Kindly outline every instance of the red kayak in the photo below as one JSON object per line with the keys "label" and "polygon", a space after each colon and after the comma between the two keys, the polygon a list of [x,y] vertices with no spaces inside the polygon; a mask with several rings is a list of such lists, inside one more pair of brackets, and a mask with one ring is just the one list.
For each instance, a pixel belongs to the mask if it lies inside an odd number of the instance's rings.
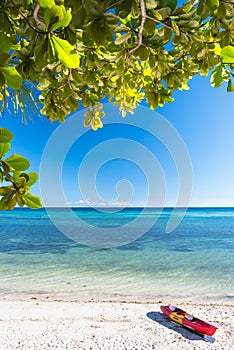
{"label": "red kayak", "polygon": [[197,318],[196,318],[184,311],[176,307],[172,306],[160,306],[161,310],[165,316],[169,318],[173,321],[183,326],[201,334],[204,335],[212,336],[218,328],[214,326]]}

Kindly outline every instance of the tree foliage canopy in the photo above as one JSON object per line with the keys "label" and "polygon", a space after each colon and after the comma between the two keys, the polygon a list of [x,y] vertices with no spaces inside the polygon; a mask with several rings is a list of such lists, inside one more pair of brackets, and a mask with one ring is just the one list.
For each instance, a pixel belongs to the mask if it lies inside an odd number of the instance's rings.
{"label": "tree foliage canopy", "polygon": [[[214,87],[220,87],[225,80],[229,92],[234,90],[232,83],[234,64],[234,0],[190,0],[177,7],[177,0],[11,0],[0,0],[0,96],[2,113],[12,101],[16,111],[20,108],[24,116],[29,107],[36,108],[34,103],[39,98],[41,112],[51,121],[59,120],[63,121],[68,114],[76,110],[81,103],[83,107],[90,107],[85,116],[84,125],[96,129],[102,126],[101,119],[103,115],[99,101],[106,97],[120,107],[123,117],[128,112],[132,113],[137,104],[145,99],[152,110],[173,100],[173,91],[188,89],[188,82],[195,74],[207,75],[211,73],[210,83]],[[33,96],[35,91],[39,93]]]}
{"label": "tree foliage canopy", "polygon": [[8,130],[4,128],[0,128],[0,183],[4,182],[4,186],[0,186],[0,196],[2,197],[0,201],[0,210],[10,210],[14,208],[18,203],[19,207],[27,206],[33,209],[37,209],[42,206],[40,198],[30,193],[30,188],[33,184],[37,182],[38,177],[37,173],[33,172],[25,173],[25,171],[29,168],[30,164],[28,160],[22,156],[18,154],[14,154],[6,158],[5,159],[6,153],[10,150],[11,146],[10,142],[12,141],[13,137],[12,133]]}
{"label": "tree foliage canopy", "polygon": [[[210,75],[210,82],[213,87],[219,87],[226,81],[228,93],[234,91],[232,82],[234,65],[234,0],[190,0],[177,7],[177,0],[4,0],[0,0],[0,114],[12,103],[16,113],[20,109],[24,119],[38,108],[51,121],[63,121],[69,113],[76,111],[80,104],[84,107],[90,107],[85,114],[84,126],[90,126],[95,130],[103,126],[101,119],[104,115],[100,101],[107,97],[119,107],[123,116],[134,111],[137,104],[145,99],[152,110],[173,100],[173,91],[188,89],[188,81],[197,74]],[[0,187],[0,209],[11,209],[17,204],[21,207],[25,205],[35,209],[41,207],[40,199],[29,192],[31,187],[37,180],[37,173],[24,173],[29,167],[28,160],[16,153],[5,159],[6,154],[10,149],[10,145],[13,135],[6,129],[1,128],[0,133],[0,182],[4,182],[4,186]]]}

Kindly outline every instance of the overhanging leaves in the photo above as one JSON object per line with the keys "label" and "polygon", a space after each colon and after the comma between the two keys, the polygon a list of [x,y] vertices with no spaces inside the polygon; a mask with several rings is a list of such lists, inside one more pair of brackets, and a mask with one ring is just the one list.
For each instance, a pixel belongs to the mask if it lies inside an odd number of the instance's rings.
{"label": "overhanging leaves", "polygon": [[224,47],[221,52],[220,55],[221,59],[224,64],[234,64],[234,46],[229,45],[225,47]]}
{"label": "overhanging leaves", "polygon": [[79,56],[72,45],[67,41],[52,35],[51,40],[53,44],[55,52],[59,60],[68,68],[78,68],[80,64],[80,60]]}
{"label": "overhanging leaves", "polygon": [[17,68],[11,67],[0,67],[0,71],[3,75],[5,79],[7,85],[14,89],[19,89],[22,84],[22,78],[21,76],[16,69]]}
{"label": "overhanging leaves", "polygon": [[23,171],[28,169],[30,165],[29,161],[25,158],[22,156],[18,154],[14,154],[8,158],[4,160],[9,166],[15,170],[18,170]]}
{"label": "overhanging leaves", "polygon": [[31,186],[30,187],[37,182],[38,178],[38,174],[35,172],[31,172],[26,175],[28,175],[27,186]]}
{"label": "overhanging leaves", "polygon": [[44,14],[44,18],[47,28],[48,29],[53,30],[53,31],[59,28],[63,28],[68,26],[72,18],[72,16],[69,10],[66,10],[64,6],[60,5],[62,6],[54,5],[56,6],[53,6],[49,9],[45,9]]}
{"label": "overhanging leaves", "polygon": [[10,150],[11,147],[9,143],[0,143],[0,159],[4,157],[6,153]]}
{"label": "overhanging leaves", "polygon": [[37,1],[42,8],[50,8],[55,5],[55,1],[53,0],[37,0]]}
{"label": "overhanging leaves", "polygon": [[[19,1],[14,0],[14,6],[6,6],[0,13],[1,25],[0,29],[0,107],[2,112],[9,107],[9,101],[11,97],[16,112],[28,105],[18,92],[11,92],[21,86],[22,80],[35,85],[40,92],[41,114],[51,121],[62,121],[80,105],[92,108],[100,99],[107,98],[118,106],[123,116],[134,111],[136,105],[145,99],[151,108],[155,108],[173,100],[173,91],[187,89],[189,80],[197,74],[208,76],[211,72],[211,85],[217,87],[227,81],[227,91],[233,91],[233,49],[234,45],[233,28],[234,9],[232,5],[233,1],[203,0],[191,0],[180,2],[173,0],[143,0],[102,1],[96,0],[57,0]],[[85,125],[97,128],[102,126],[101,118],[97,117],[85,120]],[[32,95],[28,92],[28,102]]]}
{"label": "overhanging leaves", "polygon": [[9,142],[13,139],[12,133],[8,130],[4,128],[0,128],[0,149],[0,183],[4,181],[10,185],[6,186],[0,186],[0,191],[0,210],[11,210],[15,207],[17,203],[21,207],[27,205],[31,208],[35,209],[41,207],[41,203],[39,197],[33,195],[29,192],[31,184],[32,185],[37,181],[38,177],[37,173],[31,172],[28,174],[22,171],[26,170],[29,166],[29,161],[21,155],[15,154],[5,159],[2,159],[5,155],[10,149],[11,146]]}
{"label": "overhanging leaves", "polygon": [[8,129],[4,128],[0,128],[0,143],[8,143],[12,141],[13,139],[13,135]]}
{"label": "overhanging leaves", "polygon": [[228,81],[230,77],[230,74],[225,67],[226,66],[220,65],[212,72],[210,81],[212,86],[216,88],[220,87],[223,83],[224,81]]}
{"label": "overhanging leaves", "polygon": [[0,34],[0,50],[1,52],[8,53],[10,50],[12,46],[12,42],[10,38],[5,34]]}
{"label": "overhanging leaves", "polygon": [[29,208],[34,209],[38,209],[42,207],[42,205],[41,201],[39,197],[34,195],[30,193],[26,193],[28,194],[22,195],[22,197],[25,203]]}

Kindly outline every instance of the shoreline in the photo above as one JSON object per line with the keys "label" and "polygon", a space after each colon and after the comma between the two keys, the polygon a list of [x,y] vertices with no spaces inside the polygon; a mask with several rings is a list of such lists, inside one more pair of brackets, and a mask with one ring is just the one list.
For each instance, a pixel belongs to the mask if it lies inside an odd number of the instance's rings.
{"label": "shoreline", "polygon": [[200,337],[172,323],[164,317],[160,310],[160,305],[171,303],[167,298],[153,301],[127,300],[99,300],[95,299],[77,300],[54,300],[50,298],[42,300],[33,295],[30,300],[12,300],[0,298],[0,348],[6,350],[18,349],[23,350],[65,349],[94,350],[102,349],[107,350],[162,350],[167,349],[172,350],[176,349],[187,350],[195,349],[202,350],[210,349],[217,350],[231,350],[233,345],[233,323],[232,319],[234,309],[230,304],[216,303],[208,301],[200,303],[196,301],[182,300],[173,300],[173,304],[178,306],[197,317],[214,325],[218,328],[211,342],[207,343]]}
{"label": "shoreline", "polygon": [[55,301],[53,302],[76,303],[81,303],[98,302],[103,303],[107,302],[116,303],[124,303],[147,304],[161,303],[172,304],[176,303],[182,305],[215,305],[234,306],[234,296],[215,296],[213,295],[201,297],[192,295],[187,297],[181,296],[181,297],[169,295],[132,295],[126,294],[126,295],[115,293],[113,294],[109,293],[103,294],[105,293],[82,293],[74,291],[74,292],[61,293],[53,292],[35,292],[35,291],[23,293],[23,292],[8,291],[4,292],[0,292],[0,301],[16,301],[29,302],[35,300],[43,302],[47,302]]}

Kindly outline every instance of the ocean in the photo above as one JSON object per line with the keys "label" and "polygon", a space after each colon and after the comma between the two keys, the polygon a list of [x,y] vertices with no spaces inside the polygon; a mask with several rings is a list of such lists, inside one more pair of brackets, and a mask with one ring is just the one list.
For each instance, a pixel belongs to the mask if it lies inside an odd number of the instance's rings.
{"label": "ocean", "polygon": [[[37,295],[77,299],[87,296],[95,298],[131,298],[142,300],[158,300],[162,298],[175,299],[229,300],[234,297],[234,208],[189,208],[179,226],[172,233],[166,233],[166,228],[172,209],[166,208],[160,213],[159,209],[150,208],[143,211],[139,208],[129,208],[114,212],[101,212],[95,209],[83,208],[73,208],[74,215],[93,226],[99,228],[105,228],[105,234],[108,234],[108,227],[111,228],[110,235],[118,235],[119,228],[124,225],[128,235],[128,224],[140,215],[140,219],[135,225],[136,233],[149,217],[158,217],[157,221],[147,232],[126,244],[108,248],[91,246],[72,240],[58,230],[51,221],[49,216],[45,209],[38,210],[22,209],[17,208],[10,212],[0,211],[0,297],[10,297],[15,294],[32,297]],[[54,217],[61,218],[64,224],[69,220],[69,214],[64,208],[52,209]],[[97,230],[97,235],[101,233]]]}

